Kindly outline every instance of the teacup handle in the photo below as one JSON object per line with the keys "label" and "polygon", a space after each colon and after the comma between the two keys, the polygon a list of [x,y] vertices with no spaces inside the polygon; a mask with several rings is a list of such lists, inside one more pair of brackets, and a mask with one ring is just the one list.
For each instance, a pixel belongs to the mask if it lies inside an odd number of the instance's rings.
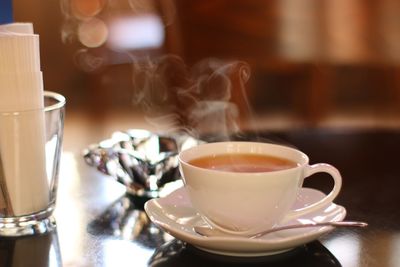
{"label": "teacup handle", "polygon": [[295,219],[309,213],[316,211],[325,206],[331,203],[336,198],[339,193],[341,189],[342,183],[342,178],[339,171],[333,166],[325,163],[317,163],[319,164],[310,165],[306,166],[304,170],[304,178],[303,180],[318,172],[324,172],[330,174],[334,181],[334,185],[332,191],[326,196],[322,199],[306,207],[290,211],[285,217],[283,221],[287,221]]}

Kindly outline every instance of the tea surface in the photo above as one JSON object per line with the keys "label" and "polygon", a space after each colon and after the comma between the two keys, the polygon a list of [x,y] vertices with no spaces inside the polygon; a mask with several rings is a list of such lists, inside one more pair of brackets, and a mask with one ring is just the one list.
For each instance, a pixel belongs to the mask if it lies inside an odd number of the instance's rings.
{"label": "tea surface", "polygon": [[190,164],[197,167],[209,169],[222,171],[237,172],[268,172],[292,168],[296,167],[297,163],[287,159],[271,156],[266,155],[250,154],[241,154],[224,154],[202,157],[189,161],[189,165]]}

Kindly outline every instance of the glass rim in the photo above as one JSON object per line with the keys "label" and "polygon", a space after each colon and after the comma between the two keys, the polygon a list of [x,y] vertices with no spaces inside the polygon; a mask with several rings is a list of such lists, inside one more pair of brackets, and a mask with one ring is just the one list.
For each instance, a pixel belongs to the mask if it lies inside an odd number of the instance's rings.
{"label": "glass rim", "polygon": [[62,95],[61,94],[50,91],[44,91],[44,97],[47,97],[55,99],[57,101],[58,101],[57,103],[44,107],[44,111],[49,111],[61,108],[65,105],[66,101],[66,98]]}
{"label": "glass rim", "polygon": [[5,116],[16,115],[39,111],[48,112],[64,108],[66,103],[66,98],[62,95],[61,94],[50,91],[43,91],[43,100],[47,99],[45,98],[53,100],[55,103],[50,104],[46,106],[39,108],[35,108],[23,110],[8,110],[0,111],[0,116]]}

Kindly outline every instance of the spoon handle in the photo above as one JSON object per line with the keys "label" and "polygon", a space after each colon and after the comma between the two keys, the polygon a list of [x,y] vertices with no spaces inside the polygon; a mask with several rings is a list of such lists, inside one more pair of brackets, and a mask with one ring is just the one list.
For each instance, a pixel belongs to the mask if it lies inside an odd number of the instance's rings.
{"label": "spoon handle", "polygon": [[[340,221],[336,222],[329,222],[311,223],[299,224],[283,226],[266,230],[253,235],[247,237],[252,239],[261,237],[270,233],[284,230],[301,228],[312,227],[332,226],[335,227],[365,227],[368,225],[366,222],[356,221]],[[195,226],[194,229],[198,234],[205,236],[233,236],[220,230],[201,226]]]}
{"label": "spoon handle", "polygon": [[340,221],[336,222],[330,222],[310,223],[294,225],[289,225],[271,229],[263,231],[254,235],[253,235],[248,238],[258,238],[270,233],[283,230],[293,229],[309,227],[333,226],[336,227],[366,227],[368,224],[366,222],[354,221]]}

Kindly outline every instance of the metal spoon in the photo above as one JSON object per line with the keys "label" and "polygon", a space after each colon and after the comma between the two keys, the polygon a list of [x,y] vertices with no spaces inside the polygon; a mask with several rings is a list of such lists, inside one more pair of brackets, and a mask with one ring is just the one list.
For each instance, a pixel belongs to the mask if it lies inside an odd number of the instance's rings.
{"label": "metal spoon", "polygon": [[[300,224],[290,225],[269,229],[247,237],[252,239],[261,237],[270,233],[290,229],[310,227],[332,226],[337,227],[365,227],[369,225],[365,222],[355,221],[340,221],[336,222],[330,222],[312,223]],[[236,235],[226,233],[220,230],[214,228],[210,228],[206,226],[194,226],[194,231],[199,234],[203,236],[212,237],[236,237]],[[237,235],[239,237],[241,235]]]}

